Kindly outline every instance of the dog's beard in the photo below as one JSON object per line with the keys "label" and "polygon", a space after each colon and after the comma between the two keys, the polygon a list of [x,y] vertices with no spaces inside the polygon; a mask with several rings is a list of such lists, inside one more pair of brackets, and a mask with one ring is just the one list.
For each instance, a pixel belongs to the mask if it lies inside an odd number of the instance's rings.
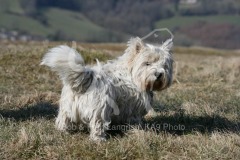
{"label": "dog's beard", "polygon": [[163,76],[161,78],[157,79],[154,75],[150,75],[146,78],[145,85],[146,91],[159,91],[165,89],[167,87],[168,81],[167,77],[166,77],[164,73]]}
{"label": "dog's beard", "polygon": [[155,75],[156,69],[146,70],[141,69],[143,68],[134,68],[134,74],[132,75],[133,79],[133,81],[138,87],[140,89],[143,91],[160,91],[168,87],[171,83],[171,75],[167,75],[168,72],[164,71],[163,73],[162,71],[162,76],[159,78],[158,79]]}
{"label": "dog's beard", "polygon": [[147,77],[145,81],[145,87],[147,91],[153,91],[153,90],[155,86],[154,86],[156,79],[156,77],[152,75],[151,75],[147,76]]}

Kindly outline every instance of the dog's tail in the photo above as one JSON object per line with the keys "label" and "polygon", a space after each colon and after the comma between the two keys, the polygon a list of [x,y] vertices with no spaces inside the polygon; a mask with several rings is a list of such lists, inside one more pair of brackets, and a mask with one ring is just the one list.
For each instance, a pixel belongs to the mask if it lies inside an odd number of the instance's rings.
{"label": "dog's tail", "polygon": [[93,77],[94,72],[90,69],[85,67],[84,61],[81,55],[77,53],[77,51],[67,46],[60,46],[53,48],[44,56],[42,60],[41,65],[45,65],[50,67],[53,71],[56,71],[64,83],[70,84],[72,88],[73,89],[79,92],[85,92],[86,90],[91,84]]}

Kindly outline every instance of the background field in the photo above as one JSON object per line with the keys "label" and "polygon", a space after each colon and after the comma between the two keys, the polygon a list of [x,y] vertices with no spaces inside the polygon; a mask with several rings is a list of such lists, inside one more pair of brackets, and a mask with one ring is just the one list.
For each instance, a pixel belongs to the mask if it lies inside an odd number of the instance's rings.
{"label": "background field", "polygon": [[160,0],[156,1],[148,0],[140,0],[130,1],[124,0],[120,1],[112,0],[106,0],[102,2],[95,0],[90,1],[86,0],[33,0],[29,1],[25,0],[0,0],[0,40],[10,41],[19,40],[27,41],[28,40],[49,40],[60,41],[65,40],[69,41],[94,42],[124,42],[132,36],[137,36],[142,37],[146,35],[151,31],[157,28],[161,28],[168,27],[174,34],[176,38],[175,44],[183,46],[201,46],[225,49],[239,49],[240,35],[240,2],[237,0],[221,0],[215,1],[197,0],[193,3],[183,0]]}
{"label": "background field", "polygon": [[[0,159],[74,159],[78,158],[89,159],[97,159],[101,158],[106,159],[240,159],[240,86],[240,53],[236,51],[217,50],[202,48],[190,48],[174,47],[174,57],[175,61],[174,68],[174,81],[171,88],[156,94],[156,99],[154,105],[156,113],[146,117],[145,124],[151,127],[143,129],[134,129],[124,132],[115,131],[109,132],[109,139],[106,143],[96,144],[88,140],[88,133],[84,132],[78,132],[71,134],[61,133],[54,129],[54,122],[58,106],[58,101],[61,90],[61,83],[56,74],[49,71],[49,69],[39,65],[41,59],[43,55],[49,48],[59,43],[40,43],[33,42],[29,43],[0,43]],[[125,44],[90,44],[82,43],[77,45],[79,50],[85,58],[87,63],[91,64],[95,63],[94,58],[104,61],[111,59],[122,53],[125,48]],[[183,130],[179,128],[163,127],[167,124],[173,126],[184,126]]]}

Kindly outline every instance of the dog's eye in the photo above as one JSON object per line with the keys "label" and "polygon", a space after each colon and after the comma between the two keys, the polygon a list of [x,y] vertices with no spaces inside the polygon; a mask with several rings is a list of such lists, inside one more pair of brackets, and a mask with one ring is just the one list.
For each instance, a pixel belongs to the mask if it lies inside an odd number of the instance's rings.
{"label": "dog's eye", "polygon": [[148,66],[152,64],[149,62],[144,63],[147,65],[145,66]]}
{"label": "dog's eye", "polygon": [[167,64],[165,64],[164,67],[166,69],[168,69],[169,68]]}

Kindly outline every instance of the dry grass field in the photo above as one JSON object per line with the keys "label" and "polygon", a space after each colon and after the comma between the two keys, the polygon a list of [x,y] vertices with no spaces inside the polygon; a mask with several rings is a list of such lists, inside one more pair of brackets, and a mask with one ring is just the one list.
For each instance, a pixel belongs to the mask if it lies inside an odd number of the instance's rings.
{"label": "dry grass field", "polygon": [[[54,129],[54,121],[56,116],[61,89],[61,83],[56,74],[51,72],[47,67],[40,66],[40,61],[44,53],[51,47],[57,45],[57,43],[33,43],[23,44],[0,43],[0,159],[205,159],[240,159],[240,53],[236,51],[228,51],[199,48],[183,48],[175,47],[174,52],[174,57],[175,61],[174,68],[175,72],[173,85],[168,89],[162,92],[156,94],[156,98],[154,108],[156,112],[146,117],[144,128],[134,128],[127,130],[121,130],[109,131],[109,140],[103,143],[97,144],[88,140],[88,132],[62,133]],[[95,63],[94,58],[104,61],[111,59],[123,52],[125,45],[98,44],[77,44],[78,48],[83,54],[88,63]]]}

